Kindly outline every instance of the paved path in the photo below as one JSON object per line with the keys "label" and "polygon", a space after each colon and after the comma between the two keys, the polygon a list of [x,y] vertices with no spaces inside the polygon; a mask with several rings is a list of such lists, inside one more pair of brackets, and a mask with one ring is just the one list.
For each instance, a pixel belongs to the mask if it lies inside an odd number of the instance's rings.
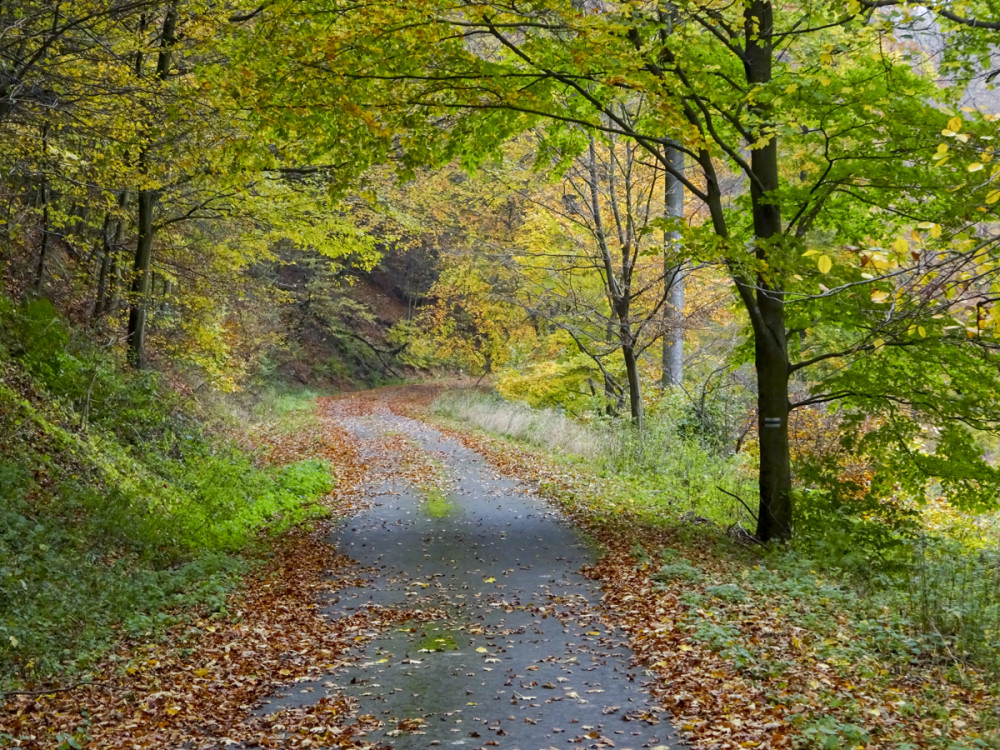
{"label": "paved path", "polygon": [[643,688],[643,675],[630,666],[631,654],[621,633],[610,631],[597,617],[598,586],[577,572],[596,557],[586,540],[524,484],[497,475],[478,454],[416,420],[385,413],[368,416],[330,416],[360,439],[366,463],[379,464],[377,441],[386,436],[404,437],[438,462],[446,489],[431,500],[393,472],[374,471],[365,490],[372,502],[370,508],[346,522],[331,537],[336,547],[368,569],[367,585],[340,589],[329,603],[328,616],[338,617],[376,606],[446,612],[440,620],[408,623],[366,644],[353,665],[315,683],[299,683],[290,694],[273,699],[266,710],[305,705],[326,694],[342,691],[359,699],[361,712],[380,719],[383,728],[370,741],[402,750],[449,747],[543,750],[550,748],[649,748],[680,745],[666,718]]}

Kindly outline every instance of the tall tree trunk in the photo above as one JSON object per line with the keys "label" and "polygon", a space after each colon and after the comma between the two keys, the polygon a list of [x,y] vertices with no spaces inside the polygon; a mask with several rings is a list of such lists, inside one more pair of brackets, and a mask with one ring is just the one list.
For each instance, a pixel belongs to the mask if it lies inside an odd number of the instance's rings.
{"label": "tall tree trunk", "polygon": [[153,233],[153,205],[155,201],[154,191],[146,189],[138,192],[138,236],[134,263],[127,337],[129,360],[134,367],[141,368],[145,366],[145,346],[146,326],[152,276],[150,269],[152,253]]}
{"label": "tall tree trunk", "polygon": [[[664,234],[664,283],[670,285],[667,294],[667,300],[663,312],[665,329],[662,353],[662,384],[664,388],[681,385],[683,381],[684,344],[683,310],[685,302],[685,274],[683,265],[676,263],[676,251],[681,235],[679,229],[674,228]],[[664,218],[680,221],[684,219],[684,185],[671,173],[665,171]],[[670,166],[678,171],[684,169],[684,154],[677,149],[667,146],[665,156]]]}
{"label": "tall tree trunk", "polygon": [[[788,434],[789,397],[788,393],[789,371],[783,291],[758,274],[756,294],[756,311],[751,311],[755,338],[755,365],[758,383],[758,432],[760,447],[759,487],[760,499],[758,514],[757,537],[764,541],[789,538],[791,534],[791,473]],[[765,261],[772,241],[782,233],[780,209],[771,199],[779,185],[777,138],[770,123],[771,111],[766,107],[757,105],[755,113],[762,124],[756,134],[767,142],[751,151],[751,197],[757,257]],[[773,54],[772,44],[773,8],[769,0],[751,0],[745,9],[746,77],[751,84],[764,84],[771,80]]]}
{"label": "tall tree trunk", "polygon": [[[33,282],[35,294],[39,294],[41,290],[50,243],[50,224],[49,187],[47,178],[43,177],[38,187],[36,197],[36,208],[42,208],[42,233]],[[43,159],[48,157],[48,138],[49,126],[46,122],[42,129],[41,138]]]}
{"label": "tall tree trunk", "polygon": [[[145,347],[146,329],[150,300],[152,247],[154,230],[153,221],[153,210],[156,199],[156,191],[147,186],[137,192],[138,211],[137,215],[138,233],[133,269],[133,275],[127,336],[129,361],[137,368],[145,367]],[[164,82],[169,76],[171,60],[171,48],[176,40],[177,4],[171,4],[166,10],[162,26],[156,72],[156,79]],[[145,144],[139,154],[139,170],[144,179],[148,170],[149,145]],[[136,75],[142,77],[143,57],[141,51],[136,58]]]}
{"label": "tall tree trunk", "polygon": [[766,328],[761,334],[755,335],[755,363],[758,385],[758,434],[760,450],[759,485],[760,497],[756,535],[763,541],[789,538],[791,534],[791,476],[788,425],[789,403],[788,392],[789,370],[784,330],[784,314],[783,303],[780,299],[764,300],[767,290],[762,290],[758,296],[761,312]]}
{"label": "tall tree trunk", "polygon": [[[116,306],[118,293],[121,282],[120,259],[119,249],[124,245],[125,231],[125,223],[123,218],[119,218],[116,224],[112,247],[108,283],[108,288],[104,312],[110,311]],[[128,192],[123,190],[118,203],[123,212],[127,207],[128,201]]]}
{"label": "tall tree trunk", "polygon": [[[631,417],[637,428],[642,430],[644,418],[641,395],[641,386],[630,321],[630,291],[627,285],[623,286],[617,277],[602,218],[598,185],[598,176],[595,140],[591,135],[588,150],[588,185],[590,193],[590,208],[594,234],[604,270],[607,300],[611,309],[606,330],[609,340],[614,337],[625,361]],[[617,320],[617,331],[611,320],[612,314]],[[623,276],[627,269],[627,260],[623,260]]]}
{"label": "tall tree trunk", "polygon": [[117,284],[118,268],[117,254],[124,235],[124,223],[121,217],[127,203],[127,191],[123,190],[119,193],[118,204],[119,211],[117,216],[111,211],[107,212],[102,233],[102,249],[103,253],[99,275],[98,286],[92,318],[92,323],[97,323],[114,305]]}
{"label": "tall tree trunk", "polygon": [[45,272],[45,266],[50,245],[50,216],[48,183],[43,181],[38,190],[37,203],[42,209],[42,233],[34,279],[34,288],[35,294],[40,294]]}
{"label": "tall tree trunk", "polygon": [[95,301],[91,317],[91,325],[97,324],[103,314],[107,295],[108,278],[113,250],[112,240],[110,234],[113,223],[110,210],[106,215],[102,228],[101,235],[102,239],[101,256]]}

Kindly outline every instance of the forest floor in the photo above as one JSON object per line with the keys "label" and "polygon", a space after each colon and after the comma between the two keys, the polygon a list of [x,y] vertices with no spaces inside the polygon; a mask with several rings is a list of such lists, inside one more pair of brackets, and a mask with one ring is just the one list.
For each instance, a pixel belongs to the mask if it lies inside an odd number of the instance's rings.
{"label": "forest floor", "polygon": [[[0,707],[0,736],[24,748],[427,747],[444,746],[544,750],[552,747],[631,748],[679,747],[683,739],[702,747],[878,746],[920,747],[920,737],[961,738],[985,696],[977,686],[962,687],[927,670],[869,680],[842,676],[846,667],[816,658],[807,633],[781,623],[781,612],[766,602],[732,602],[753,627],[745,648],[769,647],[787,668],[767,678],[752,678],[726,651],[692,635],[689,611],[700,611],[701,626],[712,625],[713,609],[683,602],[685,581],[656,581],[654,568],[637,559],[636,549],[665,547],[665,531],[634,529],[628,521],[595,523],[581,503],[565,512],[537,491],[565,495],[580,480],[516,447],[426,421],[426,408],[438,391],[432,387],[402,387],[318,400],[319,429],[268,437],[263,446],[277,462],[319,455],[332,461],[339,484],[328,500],[332,519],[284,537],[271,560],[233,597],[225,615],[179,625],[157,643],[125,643],[84,683],[11,696]],[[830,694],[849,695],[869,712],[865,729],[843,721],[811,740],[801,732],[801,716],[840,717],[826,701]],[[935,724],[917,703],[946,685],[945,720]],[[712,590],[711,581],[686,587]],[[866,733],[852,739],[850,726]]]}

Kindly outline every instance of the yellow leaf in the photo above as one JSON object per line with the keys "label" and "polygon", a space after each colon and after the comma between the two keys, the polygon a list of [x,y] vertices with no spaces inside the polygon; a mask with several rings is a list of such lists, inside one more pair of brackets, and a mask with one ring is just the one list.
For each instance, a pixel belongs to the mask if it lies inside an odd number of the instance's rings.
{"label": "yellow leaf", "polygon": [[484,578],[484,583],[493,583],[497,580],[492,576],[485,579]]}
{"label": "yellow leaf", "polygon": [[919,336],[923,338],[926,337],[926,332],[925,327],[921,326],[918,326],[917,329]]}
{"label": "yellow leaf", "polygon": [[960,130],[962,126],[962,119],[959,117],[952,117],[947,124],[948,129],[956,132]]}
{"label": "yellow leaf", "polygon": [[475,650],[479,653],[487,653],[488,649],[484,647],[479,647]]}
{"label": "yellow leaf", "polygon": [[874,349],[877,349],[882,347],[885,343],[884,339],[879,338],[874,341],[873,344]]}
{"label": "yellow leaf", "polygon": [[986,197],[984,201],[988,204],[993,204],[1000,200],[1000,190],[991,191]]}
{"label": "yellow leaf", "polygon": [[893,248],[896,252],[901,253],[905,253],[909,251],[909,242],[905,238],[901,237],[894,242]]}
{"label": "yellow leaf", "polygon": [[940,224],[934,224],[930,230],[930,236],[933,238],[939,238],[942,233],[942,229]]}
{"label": "yellow leaf", "polygon": [[878,304],[885,302],[889,297],[889,293],[884,291],[878,290],[873,290],[871,293],[871,302]]}
{"label": "yellow leaf", "polygon": [[825,274],[829,272],[832,268],[832,261],[829,256],[824,254],[819,257],[817,261],[817,265],[820,272]]}
{"label": "yellow leaf", "polygon": [[981,163],[977,162],[972,162],[974,163],[969,164],[967,168],[969,172],[974,172],[982,170],[985,166]]}

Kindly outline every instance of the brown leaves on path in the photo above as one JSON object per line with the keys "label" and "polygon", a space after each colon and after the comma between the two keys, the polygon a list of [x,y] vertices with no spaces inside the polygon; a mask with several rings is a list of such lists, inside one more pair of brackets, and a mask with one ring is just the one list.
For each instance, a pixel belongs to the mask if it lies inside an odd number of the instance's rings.
{"label": "brown leaves on path", "polygon": [[[348,574],[353,564],[321,542],[325,524],[316,529],[288,534],[277,547],[273,561],[247,581],[246,588],[230,598],[230,619],[200,620],[172,628],[161,641],[151,644],[128,644],[108,658],[90,678],[94,685],[54,695],[10,697],[0,710],[0,731],[19,739],[13,745],[28,748],[55,748],[67,737],[84,746],[107,748],[162,747],[215,747],[221,742],[252,740],[263,747],[294,746],[285,735],[297,733],[300,726],[317,716],[290,717],[282,730],[263,720],[246,723],[251,707],[281,684],[302,678],[315,677],[337,666],[350,646],[372,628],[370,623],[358,620],[328,621],[318,611],[317,596],[331,586],[326,573]],[[350,706],[335,703],[325,706],[325,721],[339,724],[350,715]],[[334,746],[353,747],[354,730],[341,728]]]}

